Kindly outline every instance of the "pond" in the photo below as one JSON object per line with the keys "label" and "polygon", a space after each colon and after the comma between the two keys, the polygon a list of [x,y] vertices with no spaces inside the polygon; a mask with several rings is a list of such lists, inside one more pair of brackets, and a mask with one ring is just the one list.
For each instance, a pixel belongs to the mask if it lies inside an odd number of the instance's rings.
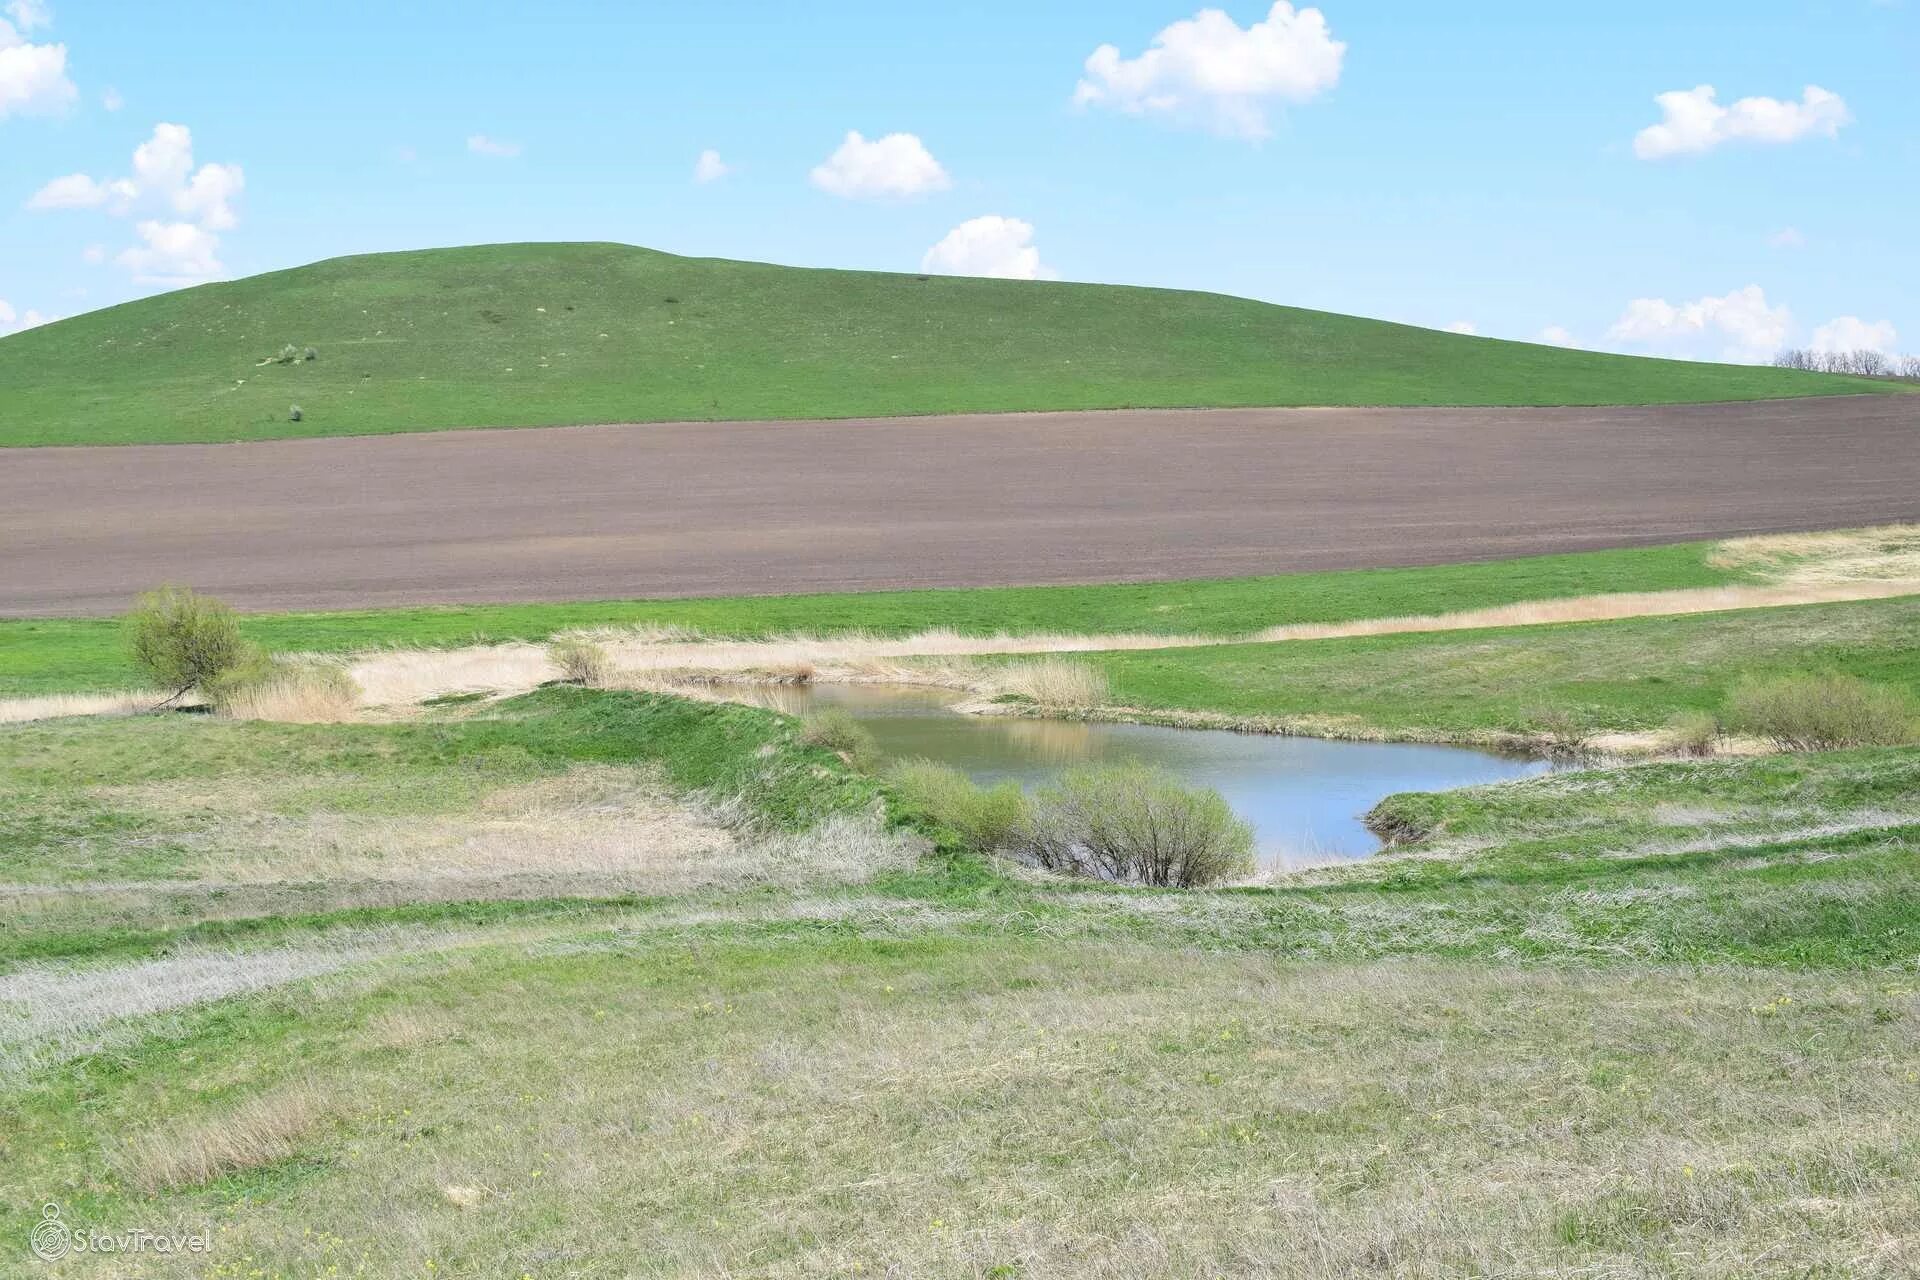
{"label": "pond", "polygon": [[948,708],[961,697],[951,691],[900,686],[816,685],[779,690],[774,704],[793,715],[833,705],[864,723],[887,758],[922,757],[950,764],[982,784],[1011,779],[1029,790],[1076,764],[1135,760],[1164,767],[1187,783],[1215,788],[1241,816],[1253,824],[1262,865],[1270,868],[1371,854],[1381,843],[1363,824],[1362,815],[1383,797],[1401,791],[1434,791],[1546,773],[1549,763],[1452,746],[1371,743],[1151,726],[963,715]]}

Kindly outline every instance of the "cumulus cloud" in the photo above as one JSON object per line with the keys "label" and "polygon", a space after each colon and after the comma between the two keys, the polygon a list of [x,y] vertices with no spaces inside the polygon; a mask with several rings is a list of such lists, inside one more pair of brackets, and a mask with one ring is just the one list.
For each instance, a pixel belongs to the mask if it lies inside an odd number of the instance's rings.
{"label": "cumulus cloud", "polygon": [[140,242],[115,257],[142,282],[177,284],[215,278],[224,273],[217,257],[218,233],[238,224],[235,202],[245,187],[243,170],[237,165],[219,163],[195,164],[191,131],[184,125],[163,122],[133,151],[130,175],[104,181],[79,172],[48,181],[27,202],[35,210],[102,208],[115,216],[150,215],[135,226]]}
{"label": "cumulus cloud", "polygon": [[696,183],[704,184],[720,181],[735,170],[723,161],[718,151],[710,148],[701,151],[696,161],[693,172],[693,179]]}
{"label": "cumulus cloud", "polygon": [[1022,219],[988,215],[967,220],[952,229],[923,255],[922,270],[937,274],[1029,280],[1054,278],[1054,273],[1042,263],[1037,247],[1033,243],[1034,227]]}
{"label": "cumulus cloud", "polygon": [[1898,333],[1890,321],[1868,322],[1854,316],[1842,316],[1816,328],[1812,334],[1811,348],[1819,354],[1872,350],[1891,357],[1897,353]]}
{"label": "cumulus cloud", "polygon": [[1271,135],[1268,111],[1273,103],[1306,103],[1336,86],[1347,46],[1332,37],[1325,15],[1317,8],[1298,9],[1284,0],[1276,0],[1265,19],[1243,29],[1221,9],[1208,8],[1163,28],[1137,57],[1125,59],[1114,44],[1102,44],[1087,58],[1072,100],[1079,106],[1102,105],[1135,115],[1158,114],[1196,123],[1228,136],[1258,139]]}
{"label": "cumulus cloud", "polygon": [[1841,97],[1813,84],[1806,87],[1799,102],[1762,97],[1743,98],[1726,107],[1718,103],[1715,87],[1703,84],[1690,90],[1661,93],[1654,98],[1664,114],[1661,122],[1643,129],[1634,139],[1635,155],[1648,160],[1704,153],[1724,143],[1739,141],[1782,145],[1814,134],[1833,138],[1853,117]]}
{"label": "cumulus cloud", "polygon": [[1770,358],[1782,345],[1791,322],[1787,306],[1770,306],[1760,286],[1750,285],[1720,297],[1706,297],[1676,305],[1659,298],[1633,299],[1606,336],[1612,341],[1655,348],[1677,355],[1693,355],[1718,344],[1720,359],[1736,362],[1760,362]]}
{"label": "cumulus cloud", "polygon": [[32,309],[17,313],[15,308],[4,299],[0,299],[0,334],[13,333],[46,323],[52,318]]}
{"label": "cumulus cloud", "polygon": [[870,141],[857,131],[850,131],[838,148],[809,174],[813,186],[846,199],[904,197],[950,188],[952,180],[915,134],[896,132]]}
{"label": "cumulus cloud", "polygon": [[77,173],[52,180],[39,189],[28,201],[28,208],[37,210],[98,207],[108,202],[112,194],[107,184],[97,182],[89,175]]}
{"label": "cumulus cloud", "polygon": [[1563,326],[1555,324],[1545,327],[1530,340],[1534,343],[1571,349],[1578,349],[1581,345],[1571,332]]}
{"label": "cumulus cloud", "polygon": [[1474,335],[1478,333],[1477,327],[1473,322],[1465,320],[1457,320],[1445,326],[1444,332],[1463,335]]}
{"label": "cumulus cloud", "polygon": [[472,134],[467,139],[467,149],[473,154],[499,158],[514,158],[522,154],[522,146],[518,142],[496,139],[484,134]]}
{"label": "cumulus cloud", "polygon": [[225,272],[217,257],[218,238],[205,229],[188,222],[164,222],[150,220],[137,223],[136,231],[142,243],[121,252],[115,260],[132,273],[137,282],[175,286],[197,283],[221,277]]}
{"label": "cumulus cloud", "polygon": [[13,115],[45,114],[62,109],[74,100],[78,91],[67,75],[67,50],[65,44],[37,44],[21,34],[47,22],[44,6],[15,3],[7,8],[12,20],[0,19],[0,122]]}

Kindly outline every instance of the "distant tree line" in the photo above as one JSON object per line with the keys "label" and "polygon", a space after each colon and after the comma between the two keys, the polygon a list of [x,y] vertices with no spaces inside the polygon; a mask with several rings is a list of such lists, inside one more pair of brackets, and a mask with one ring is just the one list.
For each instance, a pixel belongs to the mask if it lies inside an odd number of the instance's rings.
{"label": "distant tree line", "polygon": [[1892,357],[1874,349],[1857,349],[1849,351],[1817,351],[1807,348],[1782,349],[1771,362],[1778,367],[1819,372],[1920,380],[1920,355]]}

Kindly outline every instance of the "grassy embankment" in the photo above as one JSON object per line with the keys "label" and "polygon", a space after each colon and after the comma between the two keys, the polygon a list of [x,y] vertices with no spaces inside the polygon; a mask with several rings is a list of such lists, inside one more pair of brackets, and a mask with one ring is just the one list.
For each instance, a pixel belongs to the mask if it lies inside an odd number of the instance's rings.
{"label": "grassy embankment", "polygon": [[1546,720],[1562,719],[1588,733],[1650,731],[1681,711],[1721,712],[1741,682],[1808,671],[1840,673],[1920,693],[1920,595],[1885,600],[1730,611],[1710,614],[1510,628],[1079,655],[1109,676],[1112,704],[1171,720],[1418,740],[1485,741],[1536,734]]}
{"label": "grassy embankment", "polygon": [[[51,1198],[75,1226],[215,1227],[211,1258],[155,1261],[146,1274],[572,1274],[580,1263],[640,1274],[1222,1275],[1440,1274],[1488,1269],[1706,1275],[1897,1274],[1920,1221],[1920,1165],[1903,1135],[1920,1101],[1914,959],[1920,952],[1920,760],[1909,750],[1637,767],[1389,803],[1416,850],[1255,890],[1178,893],[1037,880],[946,857],[858,884],[716,886],[629,903],[524,903],[490,919],[468,907],[281,923],[241,952],[107,938],[89,965],[16,969],[0,985],[32,1023],[56,1000],[65,1012],[7,1093],[0,1230],[17,1239]],[[557,691],[493,724],[422,727],[446,752],[403,751],[399,790],[432,790],[480,768],[569,768],[635,739],[599,731],[666,704]],[[289,789],[314,778],[305,817],[366,804],[334,771],[367,753],[360,726],[315,728],[296,749],[259,750],[258,728],[177,716],[180,765],[166,781],[180,788],[242,754]],[[130,794],[96,770],[127,721],[14,731],[15,758],[74,812]],[[781,731],[764,713],[698,708],[738,726],[699,777],[733,776]],[[85,1016],[191,981],[226,999],[94,1027]],[[111,1274],[97,1257],[70,1272]]]}
{"label": "grassy embankment", "polygon": [[[218,441],[595,422],[864,416],[947,412],[1254,405],[1526,405],[1654,403],[1897,391],[1884,380],[1626,357],[1478,338],[1210,294],[1112,286],[804,269],[673,255],[613,244],[509,244],[351,257],[137,300],[0,339],[0,445]],[[288,344],[316,349],[317,360],[261,364]]]}
{"label": "grassy embankment", "polygon": [[[1239,638],[1271,626],[1435,613],[1612,592],[1658,591],[1764,582],[1765,564],[1715,562],[1715,543],[1703,543],[1525,558],[1488,563],[1146,584],[857,593],[688,600],[595,602],[249,615],[243,625],[248,637],[270,651],[340,653],[379,647],[431,648],[515,640],[540,641],[572,628],[638,625],[681,627],[710,638],[760,638],[797,633],[903,634],[944,627],[968,634],[1099,633],[1187,634]],[[127,658],[119,624],[106,620],[0,620],[0,696],[136,687],[142,682]]]}

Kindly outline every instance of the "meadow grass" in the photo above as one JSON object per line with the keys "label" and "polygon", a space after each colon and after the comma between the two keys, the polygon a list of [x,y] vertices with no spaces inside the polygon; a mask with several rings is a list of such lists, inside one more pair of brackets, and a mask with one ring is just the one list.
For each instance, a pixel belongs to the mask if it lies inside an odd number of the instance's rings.
{"label": "meadow grass", "polygon": [[[79,1225],[216,1225],[214,1256],[144,1263],[151,1277],[244,1274],[773,1276],[883,1274],[954,1276],[1900,1275],[1910,1262],[1920,1203],[1907,1119],[1920,1105],[1913,985],[1880,974],[1465,965],[1428,960],[1320,964],[1112,942],[864,937],[842,931],[768,940],[636,936],[615,947],[517,945],[463,953],[458,962],[232,1000],[104,1058],[82,1061],[11,1099],[9,1159],[0,1166],[0,1231],[18,1239],[47,1199]],[[79,1258],[69,1274],[113,1275],[114,1259]],[[325,1080],[325,1104],[301,1102],[309,1079]]]}
{"label": "meadow grass", "polygon": [[[1765,582],[1778,563],[1757,557],[1715,564],[1718,543],[1706,542],[1452,565],[1100,586],[965,589],[675,600],[444,607],[242,616],[243,633],[269,652],[347,653],[378,648],[445,648],[479,643],[538,642],[572,630],[642,626],[700,637],[757,640],[801,633],[825,637],[848,632],[897,637],[936,628],[976,636],[1048,633],[1249,636],[1268,627],[1419,615],[1610,593],[1695,589]],[[113,620],[0,620],[0,697],[140,687],[142,679],[128,660],[121,625]]]}
{"label": "meadow grass", "polygon": [[[1470,337],[1211,294],[1111,286],[803,269],[672,255],[616,244],[506,244],[348,257],[122,304],[0,339],[0,383],[9,389],[0,445],[215,441],[597,422],[844,417],[947,412],[1258,405],[1643,404],[1889,391],[1889,382],[1773,369],[1627,357]],[[278,364],[267,359],[289,341],[316,348],[317,360]]]}
{"label": "meadow grass", "polygon": [[1722,711],[1745,679],[1826,670],[1897,688],[1920,689],[1920,595],[1892,599],[1569,624],[1079,655],[1109,676],[1112,703],[1153,713],[1201,712],[1221,722],[1339,734],[1468,741],[1536,736],[1557,716],[1588,732],[1653,732],[1681,711]]}

